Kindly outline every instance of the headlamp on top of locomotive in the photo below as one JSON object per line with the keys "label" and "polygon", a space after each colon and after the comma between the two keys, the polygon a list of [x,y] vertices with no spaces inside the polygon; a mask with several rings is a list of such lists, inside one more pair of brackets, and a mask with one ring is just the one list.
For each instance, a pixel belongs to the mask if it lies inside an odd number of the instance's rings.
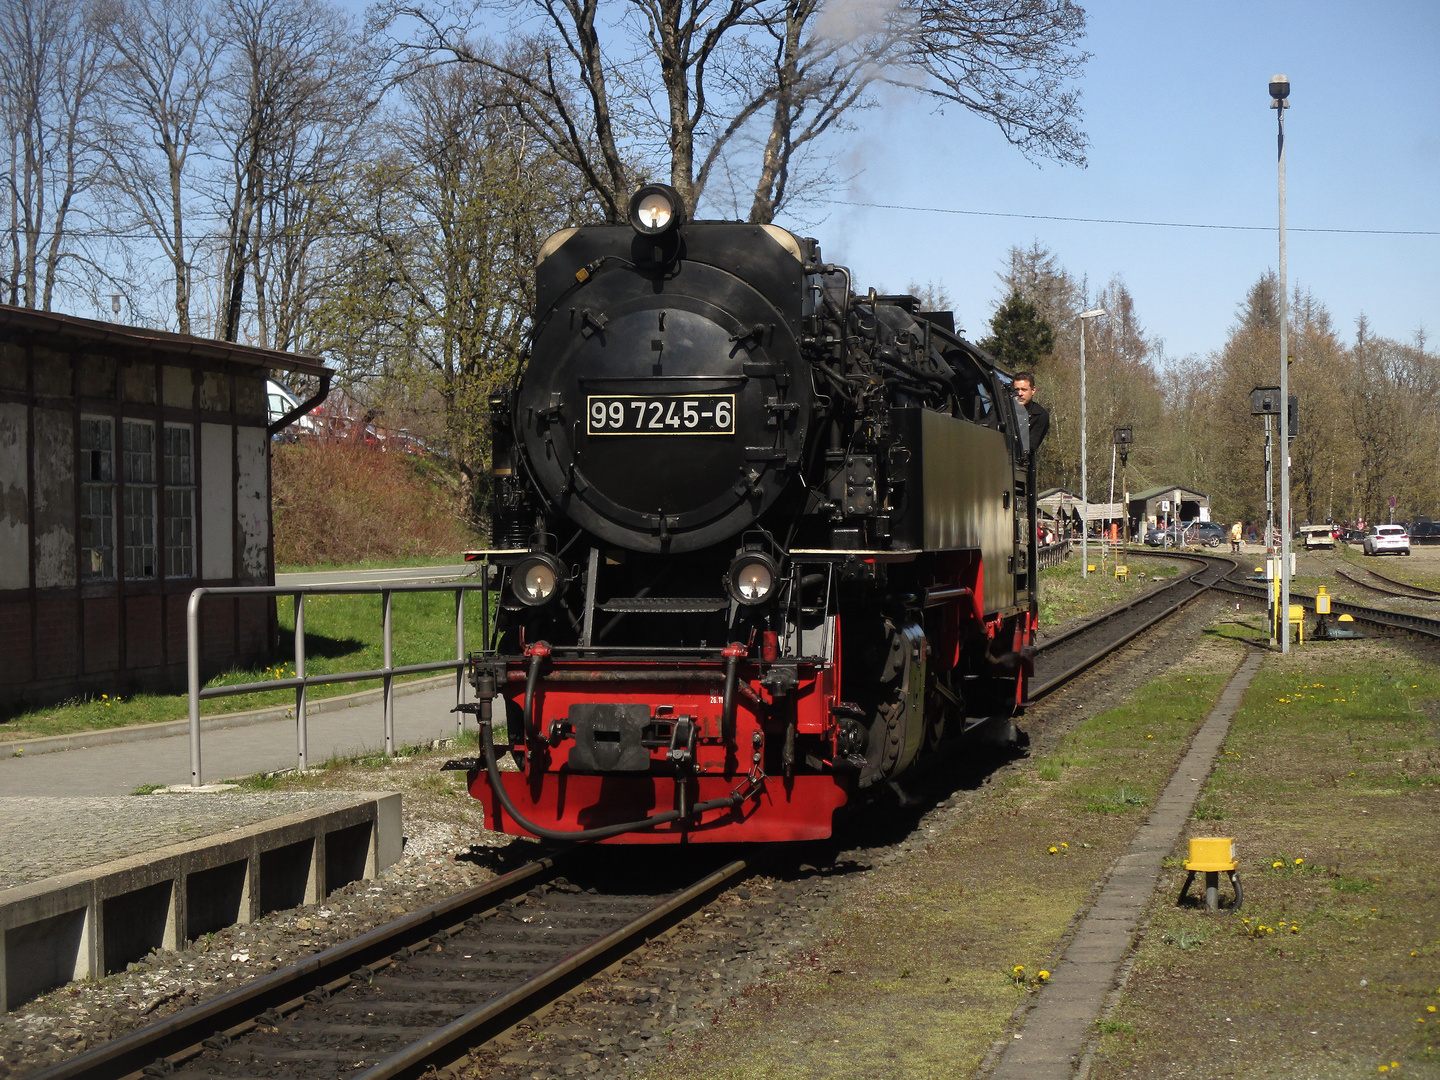
{"label": "headlamp on top of locomotive", "polygon": [[650,184],[639,188],[632,197],[629,207],[629,221],[638,232],[651,236],[662,234],[683,223],[683,205],[677,192],[666,184]]}

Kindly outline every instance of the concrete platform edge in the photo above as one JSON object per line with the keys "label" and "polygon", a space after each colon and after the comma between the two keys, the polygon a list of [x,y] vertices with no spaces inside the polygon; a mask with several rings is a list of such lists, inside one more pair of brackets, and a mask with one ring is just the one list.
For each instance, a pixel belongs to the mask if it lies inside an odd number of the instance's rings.
{"label": "concrete platform edge", "polygon": [[[31,740],[20,739],[0,742],[0,759],[16,756],[26,756],[126,742],[134,742],[170,737],[189,732],[189,719],[183,719],[38,738]],[[269,706],[242,712],[201,716],[201,732],[253,725],[293,716],[294,706]],[[381,699],[383,688],[309,701],[306,714],[312,715],[366,704]],[[454,674],[446,674],[394,685],[394,695],[400,697],[432,689],[445,683],[454,683]]]}
{"label": "concrete platform edge", "polygon": [[0,891],[0,1012],[75,979],[105,976],[157,948],[176,951],[195,938],[232,924],[253,922],[268,912],[321,901],[336,889],[355,880],[372,877],[399,860],[402,850],[400,793],[362,792],[340,805],[310,809]]}

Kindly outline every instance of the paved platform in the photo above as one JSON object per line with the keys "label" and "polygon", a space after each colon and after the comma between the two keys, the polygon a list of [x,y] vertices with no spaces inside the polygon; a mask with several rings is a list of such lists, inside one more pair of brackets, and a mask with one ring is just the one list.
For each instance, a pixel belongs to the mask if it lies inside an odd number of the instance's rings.
{"label": "paved platform", "polygon": [[11,887],[0,889],[0,1010],[9,1010],[72,979],[110,975],[155,949],[176,950],[197,937],[235,923],[249,923],[269,912],[321,901],[348,882],[375,875],[402,855],[401,797],[396,793],[354,793],[292,797],[230,793],[106,798],[0,798],[6,828],[0,846],[0,870]]}
{"label": "paved platform", "polygon": [[4,825],[0,833],[0,892],[106,863],[305,811],[323,811],[354,803],[353,793],[226,793],[216,794],[161,794],[145,796],[68,797],[14,797],[0,799]]}
{"label": "paved platform", "polygon": [[[182,785],[190,783],[188,724],[168,726],[162,738],[142,729],[109,744],[42,754],[20,754],[0,759],[0,799],[10,796],[127,795],[141,784]],[[244,726],[202,730],[203,780],[208,783],[296,766],[296,720],[282,717]],[[309,763],[313,766],[330,757],[353,756],[383,748],[383,716],[381,699],[375,695],[346,708],[309,715],[308,726]],[[412,745],[455,736],[454,683],[448,680],[436,687],[396,697],[395,724],[397,746]],[[119,732],[96,733],[113,740]]]}

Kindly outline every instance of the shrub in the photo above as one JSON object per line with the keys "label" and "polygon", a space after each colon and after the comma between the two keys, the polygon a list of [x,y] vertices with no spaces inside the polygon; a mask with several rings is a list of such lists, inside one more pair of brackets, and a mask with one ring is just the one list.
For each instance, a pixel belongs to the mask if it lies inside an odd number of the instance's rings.
{"label": "shrub", "polygon": [[272,465],[275,559],[277,564],[309,565],[422,556],[453,558],[476,541],[461,519],[462,500],[458,480],[447,483],[444,469],[428,468],[433,477],[423,477],[415,462],[398,453],[379,451],[352,440],[306,440],[296,444],[273,446]]}

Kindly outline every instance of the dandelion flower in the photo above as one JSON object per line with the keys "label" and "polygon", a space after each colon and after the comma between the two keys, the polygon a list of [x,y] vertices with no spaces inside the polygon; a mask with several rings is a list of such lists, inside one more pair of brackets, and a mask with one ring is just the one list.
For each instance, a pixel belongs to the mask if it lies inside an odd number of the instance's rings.
{"label": "dandelion flower", "polygon": [[1025,969],[1023,965],[1016,965],[1012,970],[1012,974],[1018,976],[1023,975]]}
{"label": "dandelion flower", "polygon": [[1389,1066],[1381,1064],[1378,1068],[1378,1072],[1383,1073],[1389,1071]]}
{"label": "dandelion flower", "polygon": [[1062,842],[1060,846],[1063,849],[1068,849],[1068,843],[1066,842]]}
{"label": "dandelion flower", "polygon": [[1042,981],[1047,980],[1050,976],[1050,971],[1042,969],[1038,974],[1038,978]]}
{"label": "dandelion flower", "polygon": [[1058,853],[1058,848],[1052,845],[1048,850],[1050,854]]}
{"label": "dandelion flower", "polygon": [[1436,1006],[1427,1006],[1427,1011],[1433,1013],[1437,1011]]}
{"label": "dandelion flower", "polygon": [[1304,864],[1304,859],[1298,857],[1294,860],[1294,864],[1298,866]]}
{"label": "dandelion flower", "polygon": [[1272,864],[1272,868],[1280,868],[1284,863],[1280,860],[1275,860]]}

